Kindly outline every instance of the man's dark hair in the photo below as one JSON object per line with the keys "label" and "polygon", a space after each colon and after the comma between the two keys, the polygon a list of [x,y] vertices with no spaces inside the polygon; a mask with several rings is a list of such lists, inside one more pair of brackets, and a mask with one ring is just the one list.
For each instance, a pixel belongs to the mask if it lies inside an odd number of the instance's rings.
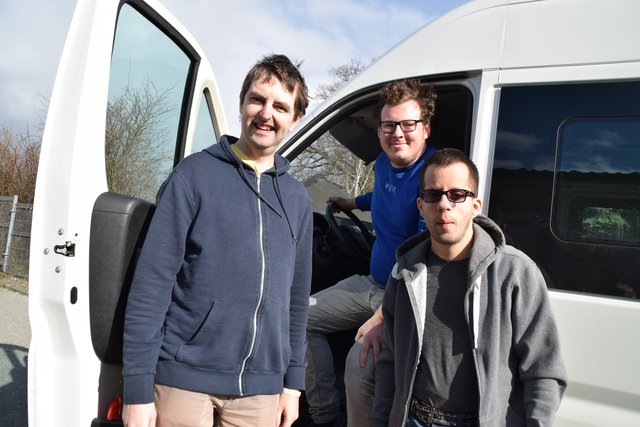
{"label": "man's dark hair", "polygon": [[416,101],[420,107],[422,118],[425,124],[430,123],[432,117],[435,113],[435,103],[437,96],[436,92],[431,85],[422,85],[418,79],[412,80],[403,80],[389,83],[384,86],[380,93],[380,98],[378,106],[378,119],[382,109],[385,105],[396,106],[408,101]]}
{"label": "man's dark hair", "polygon": [[268,82],[275,78],[291,93],[295,94],[294,109],[294,115],[295,119],[302,117],[305,113],[309,103],[308,98],[308,90],[304,78],[298,69],[302,63],[298,61],[294,64],[287,56],[280,54],[274,54],[264,57],[253,66],[247,74],[243,83],[240,94],[240,105],[242,105],[244,98],[253,82],[261,78],[263,82]]}
{"label": "man's dark hair", "polygon": [[463,152],[454,148],[444,148],[439,150],[438,150],[427,159],[420,170],[420,186],[424,185],[424,182],[426,171],[429,167],[446,167],[456,163],[462,163],[467,166],[471,180],[470,185],[470,189],[477,197],[479,182],[479,173],[477,167],[469,157]]}

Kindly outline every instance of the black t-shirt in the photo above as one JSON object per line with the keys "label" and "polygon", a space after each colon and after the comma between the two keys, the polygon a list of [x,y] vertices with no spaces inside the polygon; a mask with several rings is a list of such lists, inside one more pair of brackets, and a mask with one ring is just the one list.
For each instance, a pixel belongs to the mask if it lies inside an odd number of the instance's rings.
{"label": "black t-shirt", "polygon": [[429,252],[427,263],[427,292],[426,315],[422,350],[413,392],[416,398],[441,410],[449,412],[477,412],[479,402],[477,380],[472,353],[472,342],[465,317],[464,300],[467,289],[468,259],[448,262]]}

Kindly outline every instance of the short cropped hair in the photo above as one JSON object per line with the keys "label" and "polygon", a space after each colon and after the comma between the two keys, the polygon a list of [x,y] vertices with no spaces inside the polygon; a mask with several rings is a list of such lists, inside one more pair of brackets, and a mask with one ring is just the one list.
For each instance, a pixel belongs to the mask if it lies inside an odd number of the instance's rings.
{"label": "short cropped hair", "polygon": [[422,119],[426,125],[430,123],[431,119],[435,113],[435,103],[437,96],[436,92],[431,85],[423,86],[418,79],[404,80],[392,82],[385,85],[380,92],[380,98],[378,106],[378,118],[382,110],[385,105],[396,106],[408,101],[416,101],[420,107]]}
{"label": "short cropped hair", "polygon": [[470,185],[470,189],[474,194],[478,195],[479,179],[479,173],[477,167],[469,157],[463,152],[454,148],[444,148],[439,150],[438,150],[427,159],[421,168],[420,173],[420,186],[424,185],[424,182],[426,171],[429,167],[446,167],[456,163],[462,163],[467,167],[471,180]]}
{"label": "short cropped hair", "polygon": [[264,82],[269,82],[275,77],[289,92],[295,94],[294,109],[294,115],[296,120],[304,115],[309,104],[308,95],[308,89],[304,79],[298,68],[303,64],[299,60],[294,64],[287,56],[280,54],[273,54],[264,57],[253,66],[247,74],[243,83],[240,94],[240,106],[243,103],[245,96],[254,81],[260,79]]}

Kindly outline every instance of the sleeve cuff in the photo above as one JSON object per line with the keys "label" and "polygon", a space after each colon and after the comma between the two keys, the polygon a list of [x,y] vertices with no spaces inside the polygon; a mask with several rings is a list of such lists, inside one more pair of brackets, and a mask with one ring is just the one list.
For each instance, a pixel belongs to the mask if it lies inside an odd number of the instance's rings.
{"label": "sleeve cuff", "polygon": [[123,400],[124,404],[142,404],[154,402],[154,374],[146,374],[144,375],[133,375],[124,377],[123,382]]}

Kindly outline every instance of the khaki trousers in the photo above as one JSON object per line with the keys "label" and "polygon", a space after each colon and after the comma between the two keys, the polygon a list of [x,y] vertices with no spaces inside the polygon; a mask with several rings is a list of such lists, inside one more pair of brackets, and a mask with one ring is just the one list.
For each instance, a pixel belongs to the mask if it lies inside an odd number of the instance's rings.
{"label": "khaki trousers", "polygon": [[276,423],[277,409],[280,395],[231,396],[227,395],[210,395],[202,393],[188,391],[172,387],[155,384],[155,401],[157,416],[156,427],[274,427]]}

